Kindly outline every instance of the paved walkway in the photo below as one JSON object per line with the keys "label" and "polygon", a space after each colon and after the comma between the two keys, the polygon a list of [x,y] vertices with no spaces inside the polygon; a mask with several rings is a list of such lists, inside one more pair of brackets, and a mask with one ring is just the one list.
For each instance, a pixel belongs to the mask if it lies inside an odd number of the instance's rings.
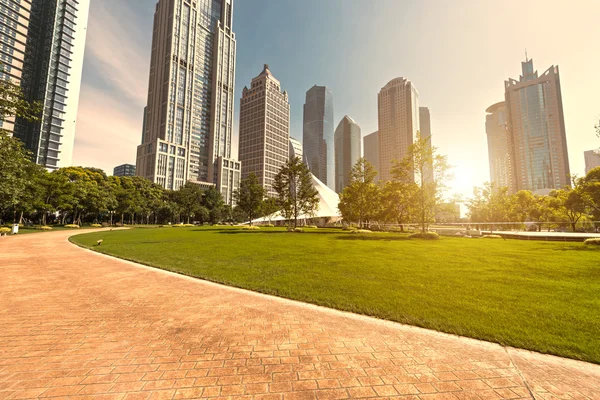
{"label": "paved walkway", "polygon": [[0,399],[42,398],[145,399],[168,399],[218,397],[268,399],[324,399],[400,397],[408,399],[600,399],[600,366],[547,356],[334,311],[221,286],[139,266],[82,250],[66,241],[71,232],[55,232],[0,239]]}

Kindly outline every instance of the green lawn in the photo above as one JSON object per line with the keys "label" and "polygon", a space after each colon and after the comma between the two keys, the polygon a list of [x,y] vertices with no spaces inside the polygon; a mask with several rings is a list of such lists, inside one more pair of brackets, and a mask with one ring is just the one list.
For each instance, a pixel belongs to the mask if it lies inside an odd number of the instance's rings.
{"label": "green lawn", "polygon": [[301,234],[292,234],[273,228],[250,232],[235,228],[159,228],[99,232],[72,237],[75,243],[91,248],[99,238],[105,241],[96,250],[123,258],[221,283],[321,305],[532,350],[600,363],[600,250],[586,248],[580,243],[560,243],[451,238],[434,241],[415,241],[393,234],[355,235],[337,230],[314,230]]}

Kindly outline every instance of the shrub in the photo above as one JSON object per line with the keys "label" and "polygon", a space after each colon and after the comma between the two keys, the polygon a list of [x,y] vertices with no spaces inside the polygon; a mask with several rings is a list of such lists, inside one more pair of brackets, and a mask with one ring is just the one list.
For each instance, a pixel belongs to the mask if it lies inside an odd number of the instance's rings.
{"label": "shrub", "polygon": [[287,230],[288,232],[297,233],[304,233],[304,229],[302,228],[298,228],[288,227]]}
{"label": "shrub", "polygon": [[584,244],[590,246],[600,246],[600,238],[593,238],[585,240]]}
{"label": "shrub", "polygon": [[439,238],[440,238],[438,234],[434,232],[417,232],[419,233],[414,233],[408,236],[409,239],[415,239],[434,240],[439,240]]}
{"label": "shrub", "polygon": [[68,224],[63,226],[65,227],[63,228],[75,229],[79,229],[80,227],[79,225],[73,224]]}
{"label": "shrub", "polygon": [[498,235],[490,234],[492,235],[486,235],[482,236],[482,238],[487,239],[502,239],[502,236]]}
{"label": "shrub", "polygon": [[372,234],[373,232],[374,231],[363,229],[356,229],[351,231],[351,234]]}
{"label": "shrub", "polygon": [[317,229],[318,229],[318,226],[313,225],[309,225],[304,228]]}
{"label": "shrub", "polygon": [[357,229],[356,227],[350,226],[347,226],[343,227],[343,230],[346,231],[353,231]]}
{"label": "shrub", "polygon": [[53,229],[53,228],[49,226],[37,226],[34,228],[38,230],[49,231]]}
{"label": "shrub", "polygon": [[276,227],[272,224],[264,224],[260,226],[265,227],[271,228]]}
{"label": "shrub", "polygon": [[99,228],[104,227],[100,224],[91,224],[90,226],[93,228]]}
{"label": "shrub", "polygon": [[182,226],[187,228],[191,227],[195,227],[195,225],[193,224],[185,224]]}
{"label": "shrub", "polygon": [[243,226],[242,229],[245,230],[260,230],[260,227],[256,226]]}
{"label": "shrub", "polygon": [[11,231],[11,229],[6,227],[0,227],[0,236],[2,236],[10,233]]}

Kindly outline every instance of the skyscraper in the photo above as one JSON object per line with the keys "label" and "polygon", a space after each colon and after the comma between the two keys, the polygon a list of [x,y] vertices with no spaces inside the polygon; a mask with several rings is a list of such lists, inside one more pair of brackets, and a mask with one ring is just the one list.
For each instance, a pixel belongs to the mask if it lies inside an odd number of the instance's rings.
{"label": "skyscraper", "polygon": [[116,166],[113,171],[113,176],[124,177],[131,176],[135,176],[135,173],[136,169],[135,165],[129,164],[121,164],[123,165]]}
{"label": "skyscraper", "polygon": [[339,124],[335,132],[335,185],[337,193],[341,193],[350,182],[352,169],[361,157],[361,130],[358,124],[349,116],[345,116]]}
{"label": "skyscraper", "polygon": [[263,71],[252,80],[250,88],[244,87],[240,105],[239,157],[242,164],[242,178],[246,178],[251,172],[257,176],[259,181],[267,191],[268,196],[273,197],[277,195],[273,188],[274,179],[276,175],[289,158],[290,134],[290,108],[287,91],[282,92],[280,83],[272,74],[267,64],[265,65]]}
{"label": "skyscraper", "polygon": [[[5,73],[13,77],[20,77],[20,84],[27,101],[36,101],[44,105],[40,121],[30,122],[18,117],[14,125],[14,136],[23,141],[27,149],[33,153],[34,161],[48,169],[55,169],[71,165],[80,92],[90,1],[86,0],[74,1],[45,1],[41,0],[25,1],[3,0],[2,13],[6,13],[0,21],[3,33],[3,61],[6,65]],[[13,46],[12,52],[6,44]],[[26,42],[22,41],[26,33]]]}
{"label": "skyscraper", "polygon": [[505,102],[500,102],[491,106],[486,110],[487,114],[486,119],[486,129],[488,144],[489,163],[490,173],[490,181],[496,190],[502,188],[507,187],[510,194],[515,194],[512,159],[512,152],[510,132],[508,129],[508,111]]}
{"label": "skyscraper", "polygon": [[570,174],[559,72],[558,66],[552,66],[540,76],[533,66],[533,60],[527,59],[522,65],[522,74],[519,80],[510,79],[505,82],[505,99],[509,117],[509,129],[511,133],[511,140],[513,171],[516,191],[525,190],[541,193],[546,193],[554,189],[559,189],[570,186]]}
{"label": "skyscraper", "polygon": [[402,161],[408,154],[409,149],[420,129],[419,95],[413,84],[405,78],[397,78],[390,81],[380,92],[378,96],[379,134],[379,179],[386,182],[392,178],[391,171],[394,161]]}
{"label": "skyscraper", "polygon": [[[29,29],[31,6],[30,1],[24,2],[17,0],[5,0],[0,5],[0,40],[2,44],[2,50],[1,57],[2,63],[0,75],[0,79],[9,79],[15,84],[20,86],[23,73],[23,66],[25,58],[28,28]],[[14,132],[15,117],[10,117],[5,120],[0,120],[0,128],[10,133]]]}
{"label": "skyscraper", "polygon": [[596,150],[584,151],[585,163],[585,169],[586,175],[590,171],[595,168],[600,167],[600,149]]}
{"label": "skyscraper", "polygon": [[379,179],[379,135],[377,131],[364,137],[363,142],[364,140],[364,156],[365,160],[372,164],[378,173],[375,179],[376,183]]}
{"label": "skyscraper", "polygon": [[137,174],[153,181],[168,189],[178,189],[188,180],[205,186],[215,184],[224,197],[225,201],[231,204],[231,198],[240,174],[240,162],[231,158],[231,148],[234,106],[234,87],[236,48],[235,35],[232,31],[233,0],[195,1],[191,3],[185,0],[159,0],[155,11],[149,86],[143,142],[137,149]]}
{"label": "skyscraper", "polygon": [[332,189],[335,189],[334,130],[334,119],[333,96],[331,90],[324,86],[315,86],[306,92],[306,99],[304,107],[303,126],[303,140],[304,154],[311,172],[321,181]]}

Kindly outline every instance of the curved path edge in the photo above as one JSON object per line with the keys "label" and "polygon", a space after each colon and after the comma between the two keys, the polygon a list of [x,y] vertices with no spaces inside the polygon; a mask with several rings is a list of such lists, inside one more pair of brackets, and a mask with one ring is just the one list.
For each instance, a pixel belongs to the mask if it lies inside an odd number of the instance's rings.
{"label": "curved path edge", "polygon": [[0,240],[0,269],[3,278],[0,283],[0,399],[55,397],[126,398],[183,398],[216,397],[271,399],[314,398],[370,398],[399,397],[425,399],[498,398],[600,398],[600,366],[406,325],[228,286],[128,261],[81,247],[67,240],[79,232],[42,233]]}

